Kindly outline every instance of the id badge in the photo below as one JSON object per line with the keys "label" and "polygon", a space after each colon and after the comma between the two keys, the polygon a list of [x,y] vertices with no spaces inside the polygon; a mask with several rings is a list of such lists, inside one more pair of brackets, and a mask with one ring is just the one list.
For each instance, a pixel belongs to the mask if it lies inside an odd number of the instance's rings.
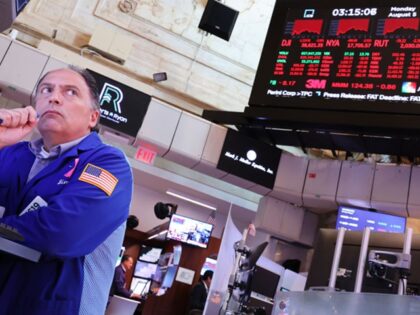
{"label": "id badge", "polygon": [[32,201],[20,214],[20,216],[28,212],[37,210],[41,207],[48,206],[48,204],[42,197],[38,196],[36,196]]}

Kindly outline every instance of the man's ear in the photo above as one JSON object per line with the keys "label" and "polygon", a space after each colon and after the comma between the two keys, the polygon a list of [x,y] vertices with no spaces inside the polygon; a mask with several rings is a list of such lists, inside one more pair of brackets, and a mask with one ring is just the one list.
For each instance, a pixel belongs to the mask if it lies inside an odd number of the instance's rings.
{"label": "man's ear", "polygon": [[99,111],[97,110],[92,110],[91,114],[90,115],[89,127],[92,129],[94,127],[95,127],[99,118]]}

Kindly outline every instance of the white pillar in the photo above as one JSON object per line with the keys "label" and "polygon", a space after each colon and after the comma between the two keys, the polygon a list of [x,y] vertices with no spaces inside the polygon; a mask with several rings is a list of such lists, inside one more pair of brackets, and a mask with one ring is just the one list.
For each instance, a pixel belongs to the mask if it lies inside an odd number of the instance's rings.
{"label": "white pillar", "polygon": [[363,235],[360,252],[357,271],[355,284],[354,291],[356,293],[360,293],[363,281],[365,271],[365,265],[367,254],[369,242],[370,234],[370,229],[371,228],[367,227],[364,230]]}
{"label": "white pillar", "polygon": [[343,242],[344,238],[345,230],[344,228],[339,228],[336,243],[333,261],[330,274],[329,283],[328,287],[333,290],[335,290],[335,286],[337,274],[337,272],[339,265],[341,254]]}

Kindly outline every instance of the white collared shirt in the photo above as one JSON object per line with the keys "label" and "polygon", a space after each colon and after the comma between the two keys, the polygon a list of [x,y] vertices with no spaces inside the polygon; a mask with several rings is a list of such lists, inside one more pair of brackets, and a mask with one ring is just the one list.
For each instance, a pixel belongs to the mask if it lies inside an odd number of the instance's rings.
{"label": "white collared shirt", "polygon": [[28,176],[27,181],[28,182],[47,166],[53,162],[57,158],[62,154],[81,142],[85,138],[90,134],[88,134],[72,141],[54,146],[51,148],[49,152],[45,150],[43,141],[42,137],[29,143],[29,150],[35,155],[35,159]]}

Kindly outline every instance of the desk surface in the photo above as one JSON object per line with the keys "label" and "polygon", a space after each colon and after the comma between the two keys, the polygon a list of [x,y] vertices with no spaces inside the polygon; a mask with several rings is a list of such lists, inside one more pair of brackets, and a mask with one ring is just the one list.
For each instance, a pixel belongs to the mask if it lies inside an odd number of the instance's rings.
{"label": "desk surface", "polygon": [[140,301],[135,300],[122,297],[118,296],[113,296],[110,301],[110,303],[107,308],[106,311],[105,315],[133,315],[136,310],[137,307],[140,303]]}
{"label": "desk surface", "polygon": [[0,251],[4,252],[23,258],[34,262],[38,262],[41,256],[41,252],[37,251],[33,249],[0,236]]}
{"label": "desk surface", "polygon": [[335,314],[346,315],[371,315],[375,314],[390,315],[415,315],[420,314],[420,300],[418,296],[403,296],[391,294],[365,293],[335,292],[324,292],[306,291],[304,292],[278,292],[275,299],[274,306],[275,314],[288,314],[311,315],[316,314],[331,315]]}

